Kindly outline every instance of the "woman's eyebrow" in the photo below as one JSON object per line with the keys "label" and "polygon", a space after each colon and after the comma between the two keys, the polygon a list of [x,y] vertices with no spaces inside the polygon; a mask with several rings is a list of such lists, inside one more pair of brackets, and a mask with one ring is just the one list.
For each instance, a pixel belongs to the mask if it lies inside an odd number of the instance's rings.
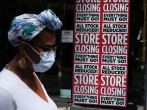
{"label": "woman's eyebrow", "polygon": [[45,44],[44,42],[44,44],[37,42],[34,43],[37,44],[41,46],[48,47],[53,47],[57,45],[55,44],[47,43]]}

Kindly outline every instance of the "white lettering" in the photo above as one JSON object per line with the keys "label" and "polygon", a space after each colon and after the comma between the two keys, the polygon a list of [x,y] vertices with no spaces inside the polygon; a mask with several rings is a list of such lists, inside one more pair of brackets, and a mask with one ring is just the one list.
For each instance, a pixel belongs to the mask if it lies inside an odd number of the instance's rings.
{"label": "white lettering", "polygon": [[126,77],[122,76],[101,76],[101,80],[102,80],[101,86],[109,86],[122,87],[126,87]]}

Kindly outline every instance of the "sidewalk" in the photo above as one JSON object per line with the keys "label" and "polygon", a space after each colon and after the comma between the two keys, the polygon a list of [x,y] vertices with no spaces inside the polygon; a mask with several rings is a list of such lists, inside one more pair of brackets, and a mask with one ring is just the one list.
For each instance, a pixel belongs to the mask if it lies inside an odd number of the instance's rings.
{"label": "sidewalk", "polygon": [[58,110],[70,110],[70,107],[66,108],[67,107],[59,107]]}
{"label": "sidewalk", "polygon": [[58,108],[58,110],[70,110],[71,103],[71,99],[62,98],[58,97],[54,96],[56,97],[51,97],[52,99],[56,104]]}

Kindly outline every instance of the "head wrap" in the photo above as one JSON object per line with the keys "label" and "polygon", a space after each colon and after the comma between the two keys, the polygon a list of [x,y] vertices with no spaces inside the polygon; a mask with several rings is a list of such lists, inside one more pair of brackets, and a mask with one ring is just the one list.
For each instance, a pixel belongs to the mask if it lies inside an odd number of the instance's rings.
{"label": "head wrap", "polygon": [[62,23],[59,19],[55,14],[54,12],[49,9],[47,10],[45,10],[39,14],[38,15],[34,14],[23,14],[14,18],[12,21],[11,26],[8,33],[8,38],[10,42],[14,47],[18,46],[19,42],[24,41],[30,41],[32,39],[38,34],[46,27],[52,30],[58,30],[62,27]]}

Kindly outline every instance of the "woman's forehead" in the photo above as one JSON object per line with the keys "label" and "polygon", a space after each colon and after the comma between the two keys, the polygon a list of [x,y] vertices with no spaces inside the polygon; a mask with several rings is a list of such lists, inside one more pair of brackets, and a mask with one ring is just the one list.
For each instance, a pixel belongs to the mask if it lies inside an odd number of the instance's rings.
{"label": "woman's forehead", "polygon": [[44,30],[36,36],[32,41],[37,43],[46,44],[54,44],[56,41],[56,35],[54,31],[48,31]]}
{"label": "woman's forehead", "polygon": [[47,28],[43,29],[37,36],[46,36],[51,37],[55,35],[56,33],[56,32]]}

